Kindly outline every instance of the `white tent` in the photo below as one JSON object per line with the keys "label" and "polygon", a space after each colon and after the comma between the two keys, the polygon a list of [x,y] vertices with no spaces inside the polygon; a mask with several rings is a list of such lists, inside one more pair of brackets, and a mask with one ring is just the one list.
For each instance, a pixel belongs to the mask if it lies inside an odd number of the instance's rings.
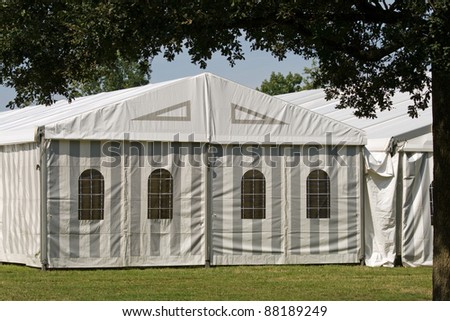
{"label": "white tent", "polygon": [[419,117],[414,119],[408,116],[407,107],[412,103],[408,94],[396,93],[393,99],[392,110],[379,113],[375,119],[360,119],[354,116],[351,109],[335,109],[338,100],[326,101],[323,89],[318,89],[277,96],[279,98],[360,129],[366,133],[368,141],[365,150],[366,167],[365,186],[365,263],[370,266],[393,266],[396,258],[401,257],[403,264],[409,266],[432,265],[432,237],[430,188],[433,175],[433,148],[431,127],[432,123],[431,108],[419,113]]}
{"label": "white tent", "polygon": [[48,107],[38,106],[2,113],[0,117],[0,261],[55,268],[189,265],[331,263],[357,263],[363,255],[361,219],[362,207],[363,147],[367,140],[362,130],[210,74],[203,75],[81,98],[70,103],[62,101]]}

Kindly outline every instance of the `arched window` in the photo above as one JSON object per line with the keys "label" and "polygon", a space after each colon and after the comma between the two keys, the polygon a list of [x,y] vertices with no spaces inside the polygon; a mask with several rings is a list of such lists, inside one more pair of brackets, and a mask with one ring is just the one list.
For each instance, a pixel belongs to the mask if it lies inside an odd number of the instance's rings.
{"label": "arched window", "polygon": [[92,169],[85,170],[80,176],[78,183],[79,198],[78,205],[78,216],[79,220],[104,220],[104,179],[102,174],[98,170]]}
{"label": "arched window", "polygon": [[330,180],[328,175],[325,171],[321,170],[313,170],[307,178],[307,217],[312,219],[317,218],[330,218]]}
{"label": "arched window", "polygon": [[155,169],[151,174],[148,180],[148,219],[172,219],[173,205],[173,180],[172,176],[168,170],[162,169]]}
{"label": "arched window", "polygon": [[265,219],[265,177],[260,171],[256,170],[248,170],[243,176],[241,182],[241,219]]}
{"label": "arched window", "polygon": [[431,224],[432,226],[434,223],[433,219],[434,213],[434,202],[433,189],[433,185],[434,181],[430,184],[429,188],[430,206]]}

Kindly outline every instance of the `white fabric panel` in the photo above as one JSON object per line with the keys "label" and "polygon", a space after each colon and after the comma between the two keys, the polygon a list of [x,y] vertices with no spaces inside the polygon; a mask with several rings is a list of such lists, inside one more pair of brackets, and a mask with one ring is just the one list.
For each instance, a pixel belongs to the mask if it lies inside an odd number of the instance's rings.
{"label": "white fabric panel", "polygon": [[[342,156],[339,162],[327,161],[326,148],[314,149],[311,154],[301,153],[309,149],[298,146],[277,148],[269,146],[252,149],[252,155],[242,155],[237,146],[229,146],[220,152],[214,167],[213,192],[213,264],[307,264],[330,263],[358,263],[361,254],[360,225],[361,209],[360,188],[361,172],[360,155],[355,147],[342,148],[338,154]],[[241,180],[244,173],[251,169],[258,169],[264,174],[266,182],[266,219],[241,219]],[[306,214],[306,177],[315,168],[321,168],[329,174],[331,194],[331,219],[307,219]]]}
{"label": "white fabric panel", "polygon": [[392,157],[387,153],[371,153],[365,150],[366,167],[367,169],[365,181],[366,184],[365,193],[365,263],[369,266],[393,266],[396,253],[395,243],[396,239],[396,194],[398,167],[399,156],[397,154]]}
{"label": "white fabric panel", "polygon": [[431,223],[430,195],[429,190],[433,175],[432,171],[433,167],[433,157],[431,153],[405,153],[402,155],[403,167],[402,224],[402,261],[405,266],[431,266],[433,257],[433,229]]}
{"label": "white fabric panel", "polygon": [[[201,162],[202,152],[200,145],[186,144],[166,144],[155,143],[152,150],[144,151],[145,158],[140,166],[136,166],[137,162],[132,160],[136,157],[131,157],[130,167],[129,194],[135,206],[131,205],[130,217],[135,223],[131,230],[132,246],[136,244],[133,240],[137,239],[140,244],[131,250],[130,265],[135,266],[201,265],[205,263],[204,243],[204,227],[206,207],[204,196],[204,167]],[[173,220],[152,220],[147,218],[148,178],[153,170],[163,167],[173,175]],[[162,155],[152,154],[165,149],[164,145],[166,145],[168,153]]]}
{"label": "white fabric panel", "polygon": [[[144,143],[85,141],[54,141],[48,147],[48,238],[49,268],[195,265],[203,265],[205,261],[205,221],[206,205],[204,147],[200,144],[172,143]],[[330,148],[293,146],[289,147],[262,146],[242,149],[229,145],[217,147],[216,161],[213,168],[212,264],[280,264],[357,263],[360,256],[360,157],[355,146],[341,147],[336,150]],[[104,177],[105,189],[104,219],[99,221],[78,221],[78,178],[83,171],[92,168],[99,170]],[[172,220],[151,220],[147,218],[148,177],[155,168],[165,168],[172,173],[174,181],[174,215]],[[262,220],[241,220],[240,201],[241,180],[243,172],[252,168],[258,168],[266,177],[266,218]],[[306,219],[306,177],[313,168],[321,168],[329,173],[331,193],[331,219]]]}
{"label": "white fabric panel", "polygon": [[[49,148],[50,157],[48,169],[49,177],[48,207],[49,227],[49,266],[54,268],[79,267],[167,266],[174,265],[204,265],[204,218],[205,208],[202,163],[197,161],[202,157],[201,147],[195,148],[191,145],[176,143],[171,145],[160,143],[148,144],[123,142],[75,141],[52,141]],[[78,220],[78,178],[83,171],[91,168],[99,170],[104,177],[105,191],[104,219],[95,221],[85,220]],[[173,198],[173,220],[148,220],[148,179],[151,172],[158,168],[165,168],[172,174],[174,183]]]}
{"label": "white fabric panel", "polygon": [[39,182],[40,176],[37,167],[39,163],[39,147],[35,144],[20,144],[22,145],[0,146],[0,258],[0,262],[8,262],[25,264],[31,266],[40,266],[40,201],[39,203],[40,193]]}
{"label": "white fabric panel", "polygon": [[209,115],[205,111],[204,104],[205,91],[204,78],[195,78],[191,80],[174,81],[169,85],[156,87],[149,85],[148,90],[138,95],[116,103],[115,102],[87,113],[66,119],[52,125],[46,126],[46,137],[50,138],[71,139],[89,139],[120,140],[124,138],[124,132],[129,135],[129,139],[137,141],[195,141],[207,141],[207,119]]}
{"label": "white fabric panel", "polygon": [[[39,105],[5,112],[0,114],[0,131],[2,134],[0,137],[0,145],[8,144],[29,142],[33,142],[35,133],[37,127],[56,123],[88,114],[104,108],[108,106],[114,106],[140,95],[150,90],[165,86],[176,81],[163,82],[134,88],[126,89],[84,97],[78,98],[70,103],[66,100],[61,100],[50,106]],[[83,128],[73,128],[74,132]],[[122,134],[118,139],[124,138]],[[101,127],[100,124],[90,125],[96,125]]]}
{"label": "white fabric panel", "polygon": [[264,143],[266,145],[276,143],[289,143],[302,145],[321,144],[361,145],[365,144],[365,137],[360,130],[306,109],[291,104],[276,98],[213,75],[208,75],[207,79],[209,88],[208,92],[211,103],[211,138],[213,142],[221,143],[250,142]]}

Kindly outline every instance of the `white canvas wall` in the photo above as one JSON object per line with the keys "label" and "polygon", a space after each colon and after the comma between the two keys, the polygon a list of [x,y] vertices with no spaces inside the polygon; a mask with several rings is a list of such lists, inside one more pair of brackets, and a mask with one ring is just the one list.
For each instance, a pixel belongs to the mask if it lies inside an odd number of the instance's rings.
{"label": "white canvas wall", "polygon": [[40,266],[40,199],[39,170],[36,168],[39,163],[39,147],[35,144],[25,144],[5,146],[0,146],[0,261],[26,264],[32,266]]}
{"label": "white canvas wall", "polygon": [[407,152],[401,153],[402,161],[403,176],[402,189],[402,199],[401,244],[402,247],[401,254],[403,264],[407,266],[431,266],[433,257],[433,229],[431,223],[431,218],[430,195],[429,190],[433,175],[433,153]]}
{"label": "white canvas wall", "polygon": [[[108,143],[99,141],[52,141],[49,151],[50,155],[48,169],[49,177],[48,206],[49,228],[49,267],[99,267],[193,265],[204,264],[204,228],[203,167],[189,167],[190,150],[188,145],[176,145],[174,150],[167,149],[168,144],[160,143],[137,144],[133,147],[127,142]],[[105,207],[104,220],[91,221],[87,220],[78,220],[78,178],[83,171],[90,168],[98,169],[103,175],[105,182]],[[165,168],[171,172],[174,180],[174,215],[172,220],[148,220],[147,215],[147,181],[150,174],[155,168]],[[187,166],[178,166],[179,162],[185,162]]]}
{"label": "white canvas wall", "polygon": [[[133,145],[142,147],[139,153],[135,147],[127,167],[127,191],[130,204],[128,223],[130,239],[130,252],[128,256],[128,265],[137,266],[205,265],[205,217],[206,209],[205,194],[206,168],[203,164],[203,150],[200,144],[190,143],[155,143]],[[173,218],[169,220],[152,220],[147,218],[148,178],[152,171],[159,168],[167,169],[173,175]]]}
{"label": "white canvas wall", "polygon": [[[198,143],[156,143],[52,141],[49,148],[48,174],[49,267],[101,267],[203,265],[206,259],[207,189],[206,147]],[[212,212],[209,217],[211,229],[211,261],[213,265],[240,264],[357,263],[361,256],[361,219],[360,178],[361,168],[359,147],[340,147],[335,152],[340,158],[327,157],[330,147],[310,148],[295,146],[260,146],[251,152],[243,155],[239,145],[215,145],[210,184],[212,191]],[[105,177],[105,218],[100,221],[78,221],[78,178],[82,171],[90,168],[98,169]],[[174,181],[173,216],[172,220],[152,220],[147,218],[148,177],[155,168],[164,168],[172,173]],[[252,168],[260,169],[266,178],[266,219],[241,219],[241,179],[244,172]],[[310,171],[317,168],[325,170],[330,175],[331,195],[331,219],[306,219],[306,178]]]}
{"label": "white canvas wall", "polygon": [[[358,147],[343,147],[338,153],[343,156],[339,162],[327,159],[329,150],[325,147],[320,149],[297,146],[261,150],[262,157],[258,159],[233,154],[233,149],[226,149],[217,161],[223,166],[214,168],[214,191],[213,234],[214,264],[313,264],[340,263],[358,263],[361,255],[360,223],[361,213],[360,183],[361,175],[361,157]],[[252,168],[258,169],[264,174],[266,181],[266,220],[242,220],[240,209],[240,184],[243,173]],[[331,213],[329,219],[308,219],[306,213],[306,178],[313,169],[322,169],[330,176],[331,200]],[[245,166],[238,166],[245,161]]]}
{"label": "white canvas wall", "polygon": [[365,213],[366,266],[384,266],[393,267],[397,255],[401,256],[402,264],[406,266],[432,266],[433,246],[433,230],[431,224],[430,199],[429,188],[432,181],[433,172],[433,153],[421,152],[407,152],[401,151],[392,156],[388,153],[377,152],[369,153],[366,149],[366,165],[368,169],[366,174]]}
{"label": "white canvas wall", "polygon": [[365,214],[365,263],[369,266],[394,266],[396,251],[396,201],[397,185],[398,163],[399,155],[397,154],[392,157],[389,153],[371,153],[365,150],[366,160],[365,194],[364,199],[365,204],[364,208]]}

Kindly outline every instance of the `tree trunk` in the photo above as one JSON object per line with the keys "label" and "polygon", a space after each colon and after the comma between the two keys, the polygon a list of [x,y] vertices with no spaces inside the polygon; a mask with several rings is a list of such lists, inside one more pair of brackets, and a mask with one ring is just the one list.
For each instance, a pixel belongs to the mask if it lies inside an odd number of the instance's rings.
{"label": "tree trunk", "polygon": [[443,71],[433,70],[432,79],[433,132],[434,176],[433,190],[434,194],[434,242],[433,265],[433,300],[450,300],[450,76],[450,74]]}

